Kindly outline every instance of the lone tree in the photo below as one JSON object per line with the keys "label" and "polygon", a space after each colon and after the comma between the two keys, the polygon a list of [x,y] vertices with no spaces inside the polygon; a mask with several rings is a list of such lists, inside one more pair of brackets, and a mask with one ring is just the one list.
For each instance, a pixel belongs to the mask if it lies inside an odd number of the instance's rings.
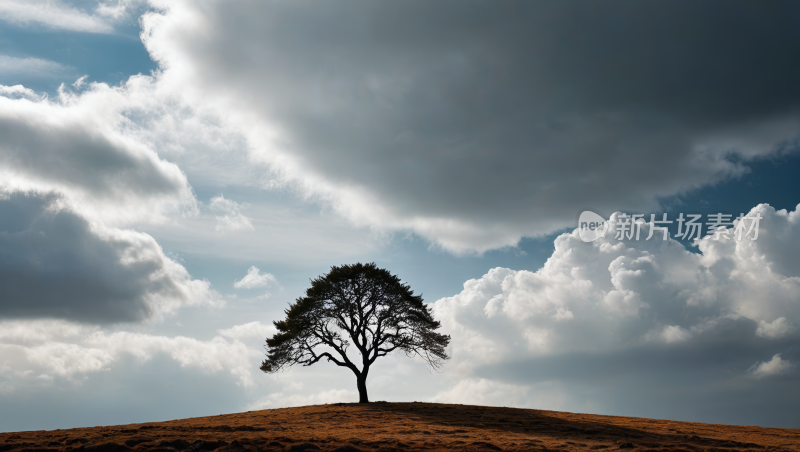
{"label": "lone tree", "polygon": [[[266,340],[267,358],[259,368],[266,373],[273,373],[296,364],[310,366],[324,358],[339,366],[349,368],[356,376],[360,403],[369,403],[366,382],[370,368],[377,358],[384,356],[395,350],[401,350],[408,356],[420,356],[434,369],[438,369],[448,357],[445,351],[451,337],[434,332],[442,325],[433,318],[430,307],[425,305],[421,296],[415,296],[412,290],[387,270],[378,268],[374,263],[357,265],[334,266],[329,273],[311,281],[311,287],[306,290],[306,296],[299,298],[285,312],[287,319],[273,322],[278,331],[273,337]],[[352,343],[361,355],[360,368],[346,353]]]}

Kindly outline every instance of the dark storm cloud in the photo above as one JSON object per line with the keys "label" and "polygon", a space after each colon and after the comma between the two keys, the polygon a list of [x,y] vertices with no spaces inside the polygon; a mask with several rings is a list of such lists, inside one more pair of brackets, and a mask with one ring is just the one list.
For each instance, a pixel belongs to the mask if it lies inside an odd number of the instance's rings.
{"label": "dark storm cloud", "polygon": [[[175,6],[175,14],[153,24],[145,40],[152,54],[167,68],[191,69],[185,83],[209,96],[233,100],[235,108],[255,112],[285,135],[281,145],[305,169],[344,186],[358,186],[375,195],[382,207],[423,234],[446,243],[452,231],[413,223],[420,218],[444,218],[493,230],[493,236],[452,237],[453,248],[483,248],[512,243],[522,235],[548,232],[571,223],[579,209],[589,206],[602,210],[643,207],[657,199],[741,173],[748,159],[793,147],[792,141],[800,132],[800,97],[798,52],[800,48],[800,6],[793,2],[506,2],[486,1],[378,3],[351,1],[322,5],[300,2],[271,1]],[[183,26],[179,19],[184,8],[195,9],[202,26]]]}
{"label": "dark storm cloud", "polygon": [[181,304],[201,301],[206,282],[191,281],[183,268],[167,259],[156,242],[147,234],[93,226],[76,212],[58,206],[60,196],[52,194],[12,192],[0,197],[0,318],[61,318],[96,323],[142,321],[159,314],[165,301]]}

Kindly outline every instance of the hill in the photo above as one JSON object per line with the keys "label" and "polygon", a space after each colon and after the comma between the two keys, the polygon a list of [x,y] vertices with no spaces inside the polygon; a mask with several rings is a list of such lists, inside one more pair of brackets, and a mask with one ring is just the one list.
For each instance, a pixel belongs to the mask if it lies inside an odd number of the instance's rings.
{"label": "hill", "polygon": [[709,451],[774,450],[800,450],[800,429],[787,429],[709,424],[510,408],[443,404],[378,402],[367,404],[336,404],[265,410],[154,423],[48,431],[0,433],[0,451],[105,452],[157,451],[162,452],[243,452],[296,450],[323,451],[391,451],[410,450],[429,451],[606,450]]}

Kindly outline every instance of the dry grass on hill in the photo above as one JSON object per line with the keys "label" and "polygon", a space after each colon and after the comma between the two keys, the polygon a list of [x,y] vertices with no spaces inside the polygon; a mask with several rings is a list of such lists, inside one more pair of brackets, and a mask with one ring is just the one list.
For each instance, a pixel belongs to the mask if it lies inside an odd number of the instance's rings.
{"label": "dry grass on hill", "polygon": [[295,450],[322,451],[462,451],[620,450],[695,451],[800,450],[800,429],[787,429],[706,424],[624,417],[592,415],[525,409],[422,403],[377,403],[365,404],[337,404],[268,410],[155,423],[49,431],[0,433],[0,451],[105,452],[157,451],[162,452],[243,452]]}

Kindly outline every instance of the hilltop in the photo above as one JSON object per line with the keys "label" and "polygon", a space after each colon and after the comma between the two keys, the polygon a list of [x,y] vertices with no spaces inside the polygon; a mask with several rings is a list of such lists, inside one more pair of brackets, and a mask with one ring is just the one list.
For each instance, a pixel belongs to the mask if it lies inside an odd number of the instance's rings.
{"label": "hilltop", "polygon": [[431,451],[614,450],[700,451],[781,450],[800,450],[800,429],[786,429],[683,422],[626,417],[580,414],[542,410],[426,403],[392,403],[379,402],[367,404],[336,404],[265,410],[153,423],[47,431],[0,433],[0,451],[103,452],[203,452],[243,452],[296,450],[353,452],[362,451],[395,451],[408,450]]}

